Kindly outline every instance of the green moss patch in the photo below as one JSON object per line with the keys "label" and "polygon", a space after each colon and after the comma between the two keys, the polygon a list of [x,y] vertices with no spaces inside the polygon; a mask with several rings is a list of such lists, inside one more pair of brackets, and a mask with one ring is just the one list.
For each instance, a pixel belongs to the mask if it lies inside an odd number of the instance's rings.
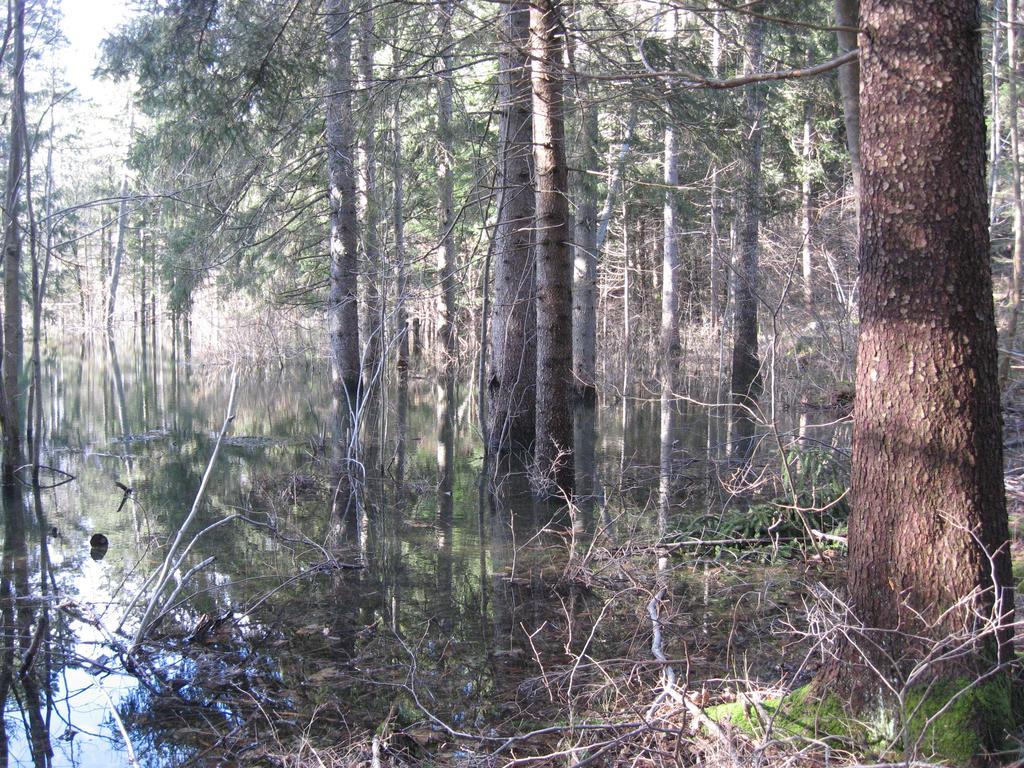
{"label": "green moss patch", "polygon": [[1013,728],[1014,720],[1009,681],[1002,677],[968,688],[968,679],[957,679],[934,683],[908,693],[902,714],[896,704],[878,705],[854,717],[840,698],[832,694],[820,696],[813,686],[802,687],[777,700],[754,703],[743,701],[711,707],[706,712],[711,719],[728,724],[753,738],[761,738],[770,722],[775,735],[826,741],[885,759],[900,759],[904,736],[903,722],[907,721],[905,749],[909,756],[961,766],[977,762],[984,753],[1002,748],[1008,730]]}

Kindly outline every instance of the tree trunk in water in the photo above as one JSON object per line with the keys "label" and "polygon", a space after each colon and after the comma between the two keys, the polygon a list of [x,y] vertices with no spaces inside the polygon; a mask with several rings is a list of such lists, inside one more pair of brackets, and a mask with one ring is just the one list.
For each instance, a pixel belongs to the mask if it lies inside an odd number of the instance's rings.
{"label": "tree trunk in water", "polygon": [[11,100],[9,156],[5,195],[5,228],[3,261],[4,275],[4,300],[2,372],[3,376],[2,424],[4,433],[3,482],[7,484],[12,478],[13,470],[21,463],[22,443],[20,374],[23,360],[23,332],[20,281],[22,238],[20,221],[25,147],[24,38],[25,6],[24,0],[15,0],[13,26],[13,84]]}
{"label": "tree trunk in water", "polygon": [[500,83],[499,170],[497,182],[501,201],[496,230],[494,304],[491,332],[490,419],[489,433],[492,452],[518,445],[528,448],[533,442],[536,423],[536,310],[535,262],[532,245],[534,230],[535,196],[533,185],[532,138],[532,101],[529,56],[530,10],[527,0],[513,0],[503,4],[502,51],[499,72]]}
{"label": "tree trunk in water", "polygon": [[326,135],[330,208],[330,293],[329,298],[330,336],[335,388],[354,400],[360,391],[360,345],[359,340],[356,190],[353,157],[351,42],[351,14],[349,0],[325,0],[325,15],[328,58],[328,82]]}
{"label": "tree trunk in water", "polygon": [[441,0],[438,6],[438,21],[440,28],[440,68],[436,74],[436,84],[438,104],[437,125],[438,157],[438,184],[439,222],[437,266],[440,279],[441,293],[438,312],[439,330],[444,347],[444,353],[449,359],[455,355],[456,281],[454,218],[454,158],[452,128],[453,79],[451,23],[455,8],[454,0]]}
{"label": "tree trunk in water", "polygon": [[374,84],[373,64],[375,47],[374,26],[372,7],[368,5],[361,11],[359,43],[359,87],[362,93],[360,108],[361,117],[364,122],[364,130],[359,148],[360,161],[358,195],[358,213],[361,224],[364,260],[363,267],[360,335],[367,348],[363,357],[364,381],[368,389],[376,374],[384,346],[384,329],[381,298],[378,282],[383,274],[378,239],[378,219],[376,165],[376,146],[377,112],[372,91]]}
{"label": "tree trunk in water", "polygon": [[568,249],[568,208],[563,99],[563,56],[565,41],[556,0],[538,0],[530,5],[530,27],[532,70],[534,158],[536,177],[537,369],[537,407],[535,456],[539,470],[565,492],[571,491],[574,479],[573,461],[572,388],[572,270]]}
{"label": "tree trunk in water", "polygon": [[[1018,60],[1017,27],[1017,0],[1007,0],[1007,78],[1009,105],[1009,129],[1011,149],[1011,186],[1013,197],[1013,246],[1012,259],[1013,267],[1009,294],[1010,312],[1005,335],[1005,347],[1010,352],[1014,351],[1021,303],[1022,263],[1024,256],[1024,201],[1022,197],[1022,190],[1018,104],[1017,64]],[[1007,352],[1000,361],[1000,380],[1004,385],[1008,380],[1012,357]]]}
{"label": "tree trunk in water", "polygon": [[[982,84],[979,5],[976,0],[905,4],[864,0],[861,15],[872,36],[862,38],[861,146],[863,150],[860,331],[854,435],[849,552],[850,605],[860,627],[849,632],[845,655],[831,672],[861,701],[874,700],[883,684],[863,662],[867,661],[898,690],[933,685],[959,688],[958,679],[972,680],[1012,657],[1012,628],[995,626],[1012,619],[1013,603],[1007,516],[1003,489],[1002,426],[996,370],[996,343],[986,207],[984,101]],[[957,726],[996,733],[1010,723],[992,722],[999,705],[988,701],[986,713],[970,695],[956,705],[971,711]],[[925,657],[963,642],[968,643],[941,662]]]}
{"label": "tree trunk in water", "polygon": [[126,174],[122,180],[120,191],[120,199],[118,207],[118,221],[117,238],[111,268],[110,286],[106,316],[106,325],[108,336],[112,331],[121,269],[126,245],[127,215],[128,179]]}
{"label": "tree trunk in water", "polygon": [[[847,145],[850,156],[856,205],[860,205],[861,166],[860,143],[860,106],[859,102],[860,64],[858,60],[844,64],[838,70],[837,78],[842,102]],[[838,47],[840,56],[858,47],[858,34],[852,30],[859,27],[859,0],[834,0],[835,22],[837,26],[851,28],[837,30]]]}
{"label": "tree trunk in water", "polygon": [[577,395],[583,402],[593,403],[596,395],[597,273],[599,256],[597,246],[597,186],[595,178],[599,161],[597,146],[599,139],[598,107],[588,101],[588,85],[585,78],[579,77],[579,81],[582,130],[578,197],[580,201],[576,217],[573,282],[573,333],[574,381]]}
{"label": "tree trunk in water", "polygon": [[[758,346],[758,288],[759,230],[761,209],[762,114],[764,106],[763,85],[746,85],[743,108],[746,131],[742,186],[740,190],[741,208],[739,255],[734,272],[734,341],[732,361],[731,388],[737,446],[740,456],[748,457],[752,446],[754,423],[752,417],[762,387]],[[760,72],[763,58],[764,20],[752,15],[747,22],[745,33],[745,74]],[[755,12],[762,7],[759,2],[752,7]]]}
{"label": "tree trunk in water", "polygon": [[[393,197],[392,220],[394,236],[394,263],[396,286],[395,308],[396,330],[398,342],[397,366],[401,376],[406,376],[409,364],[409,334],[406,304],[408,288],[408,268],[406,263],[405,240],[404,182],[402,158],[402,130],[401,92],[399,89],[394,96],[392,123],[393,161]],[[397,82],[399,72],[397,48],[392,48],[394,77]]]}

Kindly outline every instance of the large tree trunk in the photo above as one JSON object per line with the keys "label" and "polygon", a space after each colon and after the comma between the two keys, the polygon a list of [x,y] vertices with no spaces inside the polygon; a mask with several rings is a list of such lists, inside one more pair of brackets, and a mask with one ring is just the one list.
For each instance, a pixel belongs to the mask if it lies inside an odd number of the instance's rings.
{"label": "large tree trunk", "polygon": [[493,321],[491,325],[490,426],[491,449],[496,451],[516,445],[528,447],[533,443],[536,418],[535,392],[536,364],[536,340],[535,263],[532,245],[535,207],[532,153],[532,102],[529,56],[530,4],[524,0],[503,3],[502,50],[499,69],[500,107],[498,185],[501,200],[496,233]]}
{"label": "large tree trunk", "polygon": [[0,411],[4,435],[3,479],[6,484],[12,477],[13,470],[21,463],[22,441],[20,376],[23,359],[23,334],[20,277],[22,249],[21,216],[25,145],[24,38],[25,0],[15,0],[13,26],[14,43],[13,54],[13,84],[11,100],[9,153],[5,197],[5,223],[3,260],[4,278],[4,302],[2,372],[2,401]]}
{"label": "large tree trunk", "polygon": [[[849,586],[852,610],[864,629],[851,629],[846,657],[835,672],[860,701],[874,698],[882,683],[877,673],[896,686],[914,686],[909,677],[916,668],[919,687],[937,681],[955,689],[1012,657],[1012,629],[992,627],[1012,617],[1013,603],[1007,516],[1003,490],[1002,427],[996,371],[996,344],[986,204],[984,106],[978,0],[908,4],[863,0],[862,19],[871,36],[862,36],[861,77],[862,219],[860,253],[861,296],[849,546]],[[974,710],[956,727],[1005,727],[976,706],[978,700],[967,696],[955,706]],[[951,648],[973,632],[976,641],[924,669],[926,654]]]}
{"label": "large tree trunk", "polygon": [[364,379],[367,389],[376,377],[384,346],[384,329],[381,295],[378,285],[383,275],[378,238],[378,220],[376,154],[377,111],[374,92],[374,62],[375,42],[372,6],[368,5],[361,11],[359,42],[359,87],[361,94],[360,112],[363,123],[363,130],[359,146],[358,214],[362,225],[363,259],[361,286],[363,290],[359,309],[361,316],[360,334],[366,349],[363,358]]}
{"label": "large tree trunk", "polygon": [[328,54],[327,111],[326,132],[330,213],[330,290],[329,301],[330,337],[335,388],[346,392],[349,398],[355,398],[360,388],[360,345],[359,341],[356,189],[353,157],[354,143],[353,136],[350,7],[349,0],[327,0],[324,5]]}
{"label": "large tree trunk", "polygon": [[[739,256],[734,273],[734,340],[732,361],[731,392],[735,419],[737,448],[742,456],[747,457],[752,447],[753,425],[752,415],[761,391],[760,363],[758,349],[758,285],[759,233],[761,209],[762,115],[764,104],[763,85],[747,85],[743,106],[745,137],[742,186],[740,190],[741,216],[739,227]],[[764,19],[752,15],[747,22],[745,34],[745,73],[752,74],[761,71],[763,55]],[[762,7],[758,2],[752,10]]]}
{"label": "large tree trunk", "polygon": [[[861,166],[860,143],[860,112],[859,97],[860,65],[859,61],[851,61],[838,68],[838,84],[842,102],[847,144],[851,162],[855,200],[860,204]],[[853,30],[859,27],[859,0],[834,0],[835,21],[837,26],[847,28],[836,31],[840,56],[857,48],[857,33]]]}
{"label": "large tree trunk", "polygon": [[563,75],[564,31],[560,22],[557,0],[538,0],[531,5],[530,20],[532,70],[534,158],[536,175],[537,369],[537,406],[535,455],[539,470],[546,475],[563,491],[571,490],[573,484],[572,365],[572,270],[568,249],[568,225],[567,170],[564,132]]}
{"label": "large tree trunk", "polygon": [[455,8],[454,0],[441,0],[437,9],[440,32],[440,44],[439,68],[436,74],[436,84],[438,108],[437,118],[438,168],[437,166],[439,218],[437,261],[441,290],[438,312],[439,330],[447,358],[453,358],[455,351],[456,332],[455,327],[456,311],[456,269],[454,199],[454,155],[452,131],[453,76],[451,23]]}

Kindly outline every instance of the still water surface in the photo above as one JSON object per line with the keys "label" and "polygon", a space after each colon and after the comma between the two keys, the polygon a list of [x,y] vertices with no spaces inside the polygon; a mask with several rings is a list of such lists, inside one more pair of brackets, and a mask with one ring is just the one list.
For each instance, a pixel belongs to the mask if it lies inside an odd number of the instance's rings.
{"label": "still water surface", "polygon": [[[391,382],[383,403],[366,414],[370,437],[357,457],[361,491],[355,503],[338,468],[354,466],[339,443],[326,372],[317,364],[240,368],[235,416],[189,536],[230,515],[240,516],[198,540],[181,571],[215,558],[189,578],[135,656],[133,676],[124,661],[142,611],[131,606],[188,513],[216,441],[228,399],[230,370],[222,364],[175,359],[170,350],[109,345],[96,337],[48,349],[43,360],[43,463],[71,477],[44,471],[45,488],[36,496],[25,486],[5,500],[2,601],[5,649],[0,687],[5,694],[4,745],[11,765],[112,766],[131,764],[125,736],[143,765],[269,764],[303,738],[322,746],[357,740],[385,724],[390,732],[403,730],[407,750],[432,750],[441,737],[426,711],[455,729],[503,736],[565,718],[567,700],[583,714],[615,709],[627,696],[644,696],[660,673],[651,663],[647,608],[655,578],[654,542],[663,535],[736,507],[718,482],[729,475],[728,427],[714,409],[683,405],[672,429],[672,504],[658,531],[659,415],[656,401],[612,402],[577,414],[578,485],[585,496],[571,509],[535,500],[525,472],[513,468],[495,493],[485,476],[473,387],[418,360],[405,383]],[[691,675],[713,682],[746,669],[777,676],[782,660],[769,632],[800,593],[800,575],[794,568],[758,565],[713,572],[705,559],[679,557],[659,576],[675,606],[665,622],[669,658],[688,657]],[[828,412],[801,421],[804,442],[841,447],[847,437]],[[89,547],[95,533],[107,537],[107,548]]]}

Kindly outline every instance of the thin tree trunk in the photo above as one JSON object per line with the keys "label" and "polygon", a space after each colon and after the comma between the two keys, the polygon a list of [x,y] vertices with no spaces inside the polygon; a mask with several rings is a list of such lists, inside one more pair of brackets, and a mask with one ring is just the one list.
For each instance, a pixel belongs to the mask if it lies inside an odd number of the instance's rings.
{"label": "thin tree trunk", "polygon": [[110,286],[106,316],[106,326],[108,335],[112,332],[120,275],[126,244],[127,218],[127,202],[129,187],[128,174],[124,174],[120,189],[120,199],[118,207],[118,219],[117,238],[111,266]]}
{"label": "thin tree trunk", "polygon": [[20,377],[23,359],[23,335],[20,275],[22,252],[21,212],[24,159],[26,149],[24,74],[25,61],[24,40],[25,6],[24,0],[14,0],[13,86],[11,99],[9,156],[5,195],[5,229],[3,263],[4,271],[3,365],[2,412],[4,436],[3,477],[4,484],[11,480],[13,471],[21,462],[22,450],[21,400]]}
{"label": "thin tree trunk", "polygon": [[[721,301],[723,278],[727,275],[719,241],[720,219],[720,208],[717,161],[713,161],[710,176],[709,250],[710,254],[710,316],[712,327],[717,327],[721,324],[723,309]],[[721,11],[716,8],[713,15],[711,61],[712,76],[716,79],[720,79],[721,55],[722,51],[721,40]]]}
{"label": "thin tree trunk", "polygon": [[599,108],[589,100],[589,86],[586,79],[578,76],[577,81],[580,94],[579,108],[582,127],[580,162],[583,171],[578,175],[578,197],[580,201],[576,216],[573,282],[573,336],[574,378],[577,395],[584,403],[593,403],[596,394],[597,276],[599,257],[597,246],[597,190],[596,176],[598,172]]}
{"label": "thin tree trunk", "polygon": [[[1013,658],[1012,627],[992,625],[1012,620],[1014,602],[1003,478],[1002,436],[986,205],[984,108],[978,2],[970,0],[895,5],[885,0],[863,0],[862,19],[873,34],[862,55],[861,146],[863,151],[860,325],[849,538],[849,587],[852,611],[864,629],[852,629],[844,658],[831,671],[859,702],[873,700],[889,683],[919,691],[948,689],[944,695]],[[1007,726],[992,692],[960,699],[955,727],[975,730],[981,747],[994,747]],[[939,648],[953,648],[967,632],[975,639],[943,662],[924,660]],[[863,654],[885,678],[884,685],[864,663]],[[1008,698],[1009,688],[994,682]]]}
{"label": "thin tree trunk", "polygon": [[360,306],[361,318],[360,336],[367,349],[363,357],[364,381],[367,388],[375,376],[384,346],[384,328],[382,314],[382,297],[378,282],[383,274],[378,237],[378,223],[376,153],[377,112],[373,95],[374,79],[373,69],[375,45],[373,8],[369,3],[361,10],[359,41],[359,88],[361,92],[360,112],[364,127],[359,147],[358,215],[362,225],[360,230],[363,246],[363,274],[360,284],[364,292]]}
{"label": "thin tree trunk", "polygon": [[[1024,258],[1024,200],[1022,196],[1022,183],[1018,110],[1018,81],[1017,77],[1018,55],[1017,30],[1017,0],[1007,0],[1007,78],[1009,107],[1008,114],[1009,118],[1011,187],[1013,198],[1013,229],[1012,274],[1009,294],[1010,313],[1005,334],[1005,346],[1009,353],[1015,349],[1022,290],[1022,262]],[[1000,364],[1000,381],[1005,385],[1010,374],[1011,354],[1004,354]]]}
{"label": "thin tree trunk", "polygon": [[999,72],[1001,57],[1001,37],[1000,33],[1002,0],[993,0],[992,9],[992,26],[990,72],[991,83],[990,88],[990,118],[991,122],[989,160],[989,224],[990,228],[994,225],[996,210],[995,201],[998,188],[998,166],[1001,155],[1002,132],[1000,103]]}
{"label": "thin tree trunk", "polygon": [[502,201],[499,207],[496,231],[494,302],[491,329],[491,374],[489,378],[491,450],[495,452],[517,445],[528,448],[533,442],[536,425],[536,373],[537,357],[536,334],[537,315],[535,276],[536,265],[533,251],[535,204],[533,177],[532,99],[529,56],[530,10],[527,0],[513,0],[503,4],[501,61],[499,69],[500,106],[498,186]]}
{"label": "thin tree trunk", "polygon": [[622,206],[623,233],[622,242],[623,268],[623,306],[622,311],[623,319],[622,354],[622,377],[621,386],[623,401],[627,398],[631,384],[631,356],[633,332],[632,321],[632,304],[631,300],[632,292],[630,244],[627,212],[628,208],[624,199]]}
{"label": "thin tree trunk", "polygon": [[[858,208],[861,200],[860,111],[859,97],[860,65],[859,61],[853,61],[845,64],[838,69],[837,77],[843,108],[847,145],[851,161],[855,200]],[[858,34],[850,29],[859,28],[859,0],[834,0],[834,11],[836,26],[850,28],[837,31],[839,54],[844,54],[857,48],[858,44]]]}
{"label": "thin tree trunk", "polygon": [[622,143],[619,149],[614,165],[612,165],[605,199],[598,217],[597,234],[595,249],[599,254],[606,240],[617,197],[622,187],[624,172],[627,158],[632,145],[637,120],[638,110],[637,105],[634,101],[630,107]]}
{"label": "thin tree trunk", "polygon": [[[809,97],[804,105],[803,125],[802,161],[801,214],[803,299],[807,310],[812,313],[814,306],[813,283],[812,244],[811,238],[812,234],[813,202],[812,197],[813,147],[813,105]],[[811,63],[811,53],[809,48],[807,54],[808,63]]]}
{"label": "thin tree trunk", "polygon": [[[676,188],[679,182],[678,169],[678,153],[676,129],[670,113],[664,129],[663,181],[665,186],[663,204],[663,246],[660,333],[662,395],[663,399],[672,397],[679,362],[680,348],[678,323],[679,305],[678,290],[679,249],[678,238],[678,207],[676,199]],[[670,44],[674,43],[676,27],[676,11],[671,9],[667,13],[666,41]],[[671,99],[671,85],[668,92]]]}
{"label": "thin tree trunk", "polygon": [[[663,240],[660,331],[661,362],[659,488],[658,522],[660,535],[664,535],[672,498],[673,476],[674,391],[680,356],[678,280],[679,257],[678,208],[676,198],[676,188],[679,184],[677,133],[671,115],[671,103],[672,89],[669,83],[667,110],[669,116],[664,129],[663,181],[665,186],[663,205]],[[676,28],[676,11],[670,8],[667,12],[666,41],[669,46],[675,44]],[[659,557],[659,572],[667,564]]]}
{"label": "thin tree trunk", "polygon": [[[393,164],[392,173],[393,195],[392,222],[394,234],[394,261],[396,288],[395,306],[396,330],[398,341],[397,366],[400,373],[404,375],[409,365],[409,334],[406,302],[408,289],[408,266],[406,262],[405,237],[404,182],[404,173],[402,161],[402,122],[401,93],[399,89],[394,96],[392,118]],[[398,73],[398,55],[397,48],[393,48],[393,68],[396,81]]]}
{"label": "thin tree trunk", "polygon": [[446,357],[454,357],[456,336],[456,261],[454,223],[454,155],[452,129],[452,112],[454,81],[453,75],[451,23],[455,8],[454,0],[441,0],[438,6],[438,20],[440,31],[440,47],[439,66],[435,81],[437,93],[438,193],[439,219],[437,267],[440,278],[441,293],[438,313],[439,329]]}
{"label": "thin tree trunk", "polygon": [[[760,362],[758,348],[758,288],[759,232],[761,208],[762,114],[764,107],[763,87],[755,84],[746,86],[743,110],[746,134],[741,193],[741,218],[739,226],[739,257],[734,274],[734,341],[732,363],[731,392],[735,419],[737,447],[742,456],[747,457],[752,447],[753,429],[752,414],[761,392]],[[764,20],[752,15],[747,22],[745,34],[745,73],[750,74],[762,71]],[[756,11],[762,7],[759,2],[751,8]]]}
{"label": "thin tree trunk", "polygon": [[533,99],[533,131],[536,180],[537,340],[537,407],[535,456],[540,472],[552,480],[561,492],[571,491],[574,481],[572,408],[572,268],[568,252],[568,193],[564,130],[563,77],[564,32],[560,20],[557,0],[537,0],[531,4],[530,21]]}
{"label": "thin tree trunk", "polygon": [[141,281],[139,299],[139,307],[140,311],[139,324],[143,351],[145,351],[147,340],[148,314],[147,305],[147,266],[146,262],[147,242],[146,232],[144,229],[140,238],[140,245],[141,249],[140,262]]}
{"label": "thin tree trunk", "polygon": [[351,44],[351,14],[349,0],[326,0],[324,5],[328,54],[327,111],[326,132],[330,210],[330,292],[328,305],[334,384],[339,393],[343,390],[352,401],[357,397],[360,389],[360,352],[358,302],[358,276],[356,190],[353,154]]}

